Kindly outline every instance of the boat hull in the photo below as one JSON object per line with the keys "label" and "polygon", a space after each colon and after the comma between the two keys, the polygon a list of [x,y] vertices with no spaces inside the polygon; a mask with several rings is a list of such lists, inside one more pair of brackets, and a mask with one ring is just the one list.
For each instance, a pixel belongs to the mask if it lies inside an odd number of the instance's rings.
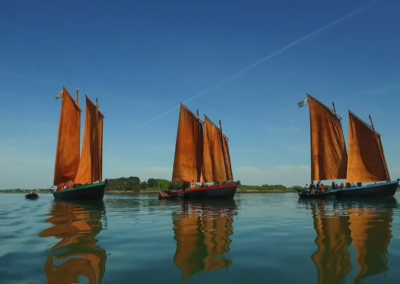
{"label": "boat hull", "polygon": [[234,198],[236,191],[237,187],[236,183],[231,185],[215,186],[196,189],[186,191],[183,196],[184,199],[196,199],[217,198]]}
{"label": "boat hull", "polygon": [[313,194],[310,193],[303,190],[302,191],[298,191],[298,196],[301,198],[331,198],[336,197],[338,190],[334,189],[335,190],[327,190],[323,192],[318,191]]}
{"label": "boat hull", "polygon": [[26,199],[29,199],[34,200],[38,198],[39,196],[35,193],[30,193],[25,195]]}
{"label": "boat hull", "polygon": [[184,191],[173,192],[169,191],[164,191],[160,193],[159,198],[160,199],[182,198],[185,199],[198,199],[221,198],[234,198],[236,192],[237,186],[236,184],[230,184],[232,185],[227,185],[207,187],[195,189]]}
{"label": "boat hull", "polygon": [[94,183],[96,184],[82,185],[82,186],[67,190],[57,191],[53,191],[53,195],[55,200],[101,200],[103,199],[107,182],[107,178],[104,182]]}
{"label": "boat hull", "polygon": [[395,181],[393,182],[389,182],[358,187],[350,188],[340,189],[337,194],[337,197],[369,197],[388,196],[392,196],[396,193],[399,182],[400,181]]}

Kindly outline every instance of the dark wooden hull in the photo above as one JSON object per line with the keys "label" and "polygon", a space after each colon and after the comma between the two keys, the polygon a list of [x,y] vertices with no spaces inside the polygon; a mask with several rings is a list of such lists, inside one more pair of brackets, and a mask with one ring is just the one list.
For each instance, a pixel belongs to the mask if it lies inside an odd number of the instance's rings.
{"label": "dark wooden hull", "polygon": [[198,199],[221,198],[234,198],[236,192],[237,186],[235,183],[230,185],[214,186],[210,187],[200,188],[191,190],[174,192],[168,191],[162,192],[169,195],[169,197],[163,197],[160,193],[159,198],[162,199],[164,198],[169,199],[175,198],[194,199]]}
{"label": "dark wooden hull", "polygon": [[389,196],[393,196],[396,192],[399,182],[400,181],[396,181],[392,182],[389,182],[377,184],[375,184],[359,187],[340,189],[338,192],[337,197],[368,197]]}
{"label": "dark wooden hull", "polygon": [[234,198],[236,191],[237,187],[236,183],[231,185],[215,186],[190,190],[186,191],[183,196],[184,199],[196,199],[217,198]]}
{"label": "dark wooden hull", "polygon": [[338,190],[334,189],[336,190],[327,190],[323,192],[320,192],[318,191],[313,194],[309,193],[311,192],[302,191],[298,191],[298,196],[301,198],[331,198],[336,196],[338,191]]}
{"label": "dark wooden hull", "polygon": [[71,189],[67,190],[59,191],[53,191],[53,195],[55,200],[102,200],[104,196],[106,186],[107,182],[107,178],[104,182],[94,183],[96,184],[85,185]]}

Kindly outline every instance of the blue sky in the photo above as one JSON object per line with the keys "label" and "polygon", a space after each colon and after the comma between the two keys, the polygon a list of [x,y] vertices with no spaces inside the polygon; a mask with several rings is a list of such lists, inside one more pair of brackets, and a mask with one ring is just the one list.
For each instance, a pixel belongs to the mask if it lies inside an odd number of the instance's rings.
{"label": "blue sky", "polygon": [[348,136],[348,108],[365,120],[372,115],[376,129],[381,135],[392,180],[400,177],[399,144],[400,63],[398,35],[400,0],[377,0],[363,9],[370,1],[325,0],[217,1],[84,1],[27,1],[15,0],[0,2],[0,188],[46,188],[52,186],[56,143],[61,101],[54,98],[64,86],[73,94],[79,87],[82,99],[86,93],[93,101],[96,97],[105,116],[104,143],[104,177],[138,176],[143,180],[151,177],[171,179],[180,102],[196,97],[185,104],[194,111],[198,109],[216,122],[222,120],[225,134],[229,137],[234,177],[246,184],[283,184],[288,186],[310,182],[309,114],[307,107],[297,109],[297,102],[306,98],[306,92],[330,106],[333,100],[343,122],[346,141]]}

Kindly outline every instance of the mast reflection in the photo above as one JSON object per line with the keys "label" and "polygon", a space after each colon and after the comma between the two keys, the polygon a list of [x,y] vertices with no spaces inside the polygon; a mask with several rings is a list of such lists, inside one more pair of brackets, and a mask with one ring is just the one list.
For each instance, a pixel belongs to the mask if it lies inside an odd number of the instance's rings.
{"label": "mast reflection", "polygon": [[385,277],[388,270],[388,246],[392,237],[391,228],[391,224],[393,220],[393,205],[397,205],[397,200],[393,197],[368,201],[367,206],[373,208],[363,208],[365,206],[356,206],[361,208],[355,208],[347,209],[349,215],[351,235],[356,253],[355,259],[359,268],[353,283],[361,283],[367,278],[381,274]]}
{"label": "mast reflection", "polygon": [[233,216],[237,214],[237,205],[233,199],[225,200],[220,200],[192,201],[182,200],[182,210],[173,213],[174,237],[177,243],[177,247],[174,259],[175,265],[181,270],[183,283],[193,275],[203,271],[207,273],[226,268],[233,264],[230,259],[226,259],[223,255],[230,251],[230,245],[232,241],[229,237],[233,235]]}
{"label": "mast reflection", "polygon": [[99,241],[94,238],[103,230],[103,223],[106,223],[105,210],[105,205],[103,200],[98,201],[76,202],[55,201],[49,213],[50,217],[45,222],[54,225],[38,235],[41,237],[55,237],[62,240],[51,248],[49,255],[44,265],[44,269],[47,277],[48,283],[61,284],[80,283],[79,279],[83,277],[87,279],[90,284],[101,284],[104,275],[107,256],[106,251],[95,244]]}
{"label": "mast reflection", "polygon": [[[392,237],[391,228],[391,224],[393,220],[393,207],[397,207],[397,200],[393,197],[389,198],[376,199],[344,200],[302,200],[301,202],[311,207],[314,223],[314,228],[317,234],[315,241],[318,247],[317,251],[312,255],[312,259],[316,266],[318,271],[318,283],[342,283],[353,269],[358,269],[354,279],[354,283],[362,283],[367,278],[381,274],[385,276],[388,269],[388,246]],[[350,254],[348,249],[351,244],[355,249],[355,254],[354,259],[356,264],[351,265]]]}

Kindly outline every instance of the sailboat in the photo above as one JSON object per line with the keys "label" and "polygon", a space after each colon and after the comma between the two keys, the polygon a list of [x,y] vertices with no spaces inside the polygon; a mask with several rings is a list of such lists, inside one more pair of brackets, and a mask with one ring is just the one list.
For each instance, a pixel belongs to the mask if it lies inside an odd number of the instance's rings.
{"label": "sailboat", "polygon": [[[178,192],[166,191],[161,191],[158,198],[177,198],[177,197],[194,199],[203,198],[233,198],[236,192],[237,185],[233,180],[233,176],[231,164],[227,137],[223,134],[221,120],[219,129],[205,114],[203,123],[200,119],[199,114],[195,115],[185,106],[181,102],[176,144],[172,181],[187,183],[202,183],[201,187],[188,190],[184,189]],[[211,186],[206,186],[205,183],[218,183],[223,185]]]}
{"label": "sailboat", "polygon": [[[371,118],[371,127],[349,110],[349,157],[347,155],[343,131],[340,121],[341,117],[337,115],[334,103],[333,104],[333,111],[307,93],[307,99],[298,103],[299,107],[309,105],[311,134],[311,181],[345,179],[349,188],[327,190],[323,193],[318,191],[314,195],[305,190],[299,190],[299,196],[304,197],[311,197],[322,196],[336,192],[336,197],[355,196],[393,196],[396,192],[399,180],[391,182],[382,145],[380,135],[376,132]],[[375,182],[373,185],[362,186],[362,182]],[[357,187],[349,187],[350,183],[357,183]],[[384,180],[387,182],[377,184],[375,183]]]}
{"label": "sailboat", "polygon": [[[337,197],[374,196],[393,196],[396,192],[400,180],[395,181],[391,181],[384,153],[380,134],[375,131],[374,124],[370,115],[371,127],[364,121],[349,110],[349,159],[347,169],[347,186],[351,183],[356,183],[357,187],[349,187],[338,191]],[[362,182],[375,182],[373,184],[362,186]],[[386,181],[382,183],[376,183],[381,181]]]}
{"label": "sailboat", "polygon": [[[299,107],[309,105],[310,121],[311,149],[311,181],[333,180],[346,178],[347,161],[348,160],[341,121],[341,117],[336,112],[335,106],[333,102],[333,110],[328,107],[307,93],[307,99],[298,103]],[[338,191],[337,189],[324,190],[324,192],[317,190],[313,193],[306,189],[298,190],[299,197],[317,198],[326,197],[335,197]]]}
{"label": "sailboat", "polygon": [[55,99],[62,98],[62,102],[55,163],[54,180],[52,184],[58,188],[52,191],[55,200],[103,199],[107,180],[102,181],[103,131],[103,125],[104,115],[99,111],[98,104],[98,100],[96,100],[96,106],[86,95],[86,106],[85,123],[83,144],[81,156],[80,155],[81,110],[79,106],[79,89],[77,92],[77,101],[75,101],[64,86],[62,91]]}

